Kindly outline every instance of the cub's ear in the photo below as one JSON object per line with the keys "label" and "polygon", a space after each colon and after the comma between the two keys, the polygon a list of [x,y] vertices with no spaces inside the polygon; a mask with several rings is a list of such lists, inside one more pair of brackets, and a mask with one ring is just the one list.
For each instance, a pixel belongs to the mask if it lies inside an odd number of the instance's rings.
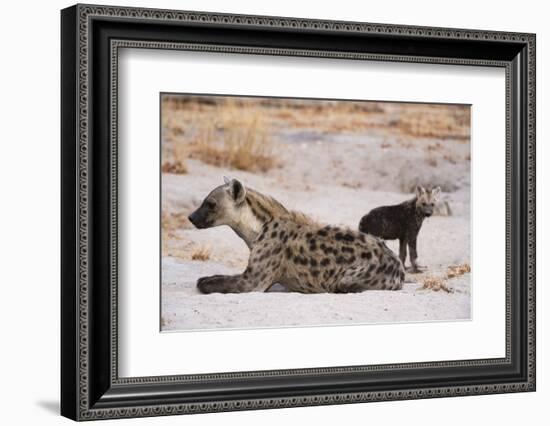
{"label": "cub's ear", "polygon": [[224,175],[223,177],[224,183],[225,184],[229,184],[231,180],[230,178]]}
{"label": "cub's ear", "polygon": [[420,198],[426,191],[422,186],[418,185],[417,185],[415,189],[415,193],[417,198]]}
{"label": "cub's ear", "polygon": [[227,184],[229,185],[228,190],[229,194],[235,202],[237,204],[244,202],[246,194],[246,190],[244,186],[241,182],[236,179],[231,179],[231,181]]}
{"label": "cub's ear", "polygon": [[434,188],[431,191],[431,196],[435,198],[436,197],[440,194],[441,190],[440,186],[438,186]]}

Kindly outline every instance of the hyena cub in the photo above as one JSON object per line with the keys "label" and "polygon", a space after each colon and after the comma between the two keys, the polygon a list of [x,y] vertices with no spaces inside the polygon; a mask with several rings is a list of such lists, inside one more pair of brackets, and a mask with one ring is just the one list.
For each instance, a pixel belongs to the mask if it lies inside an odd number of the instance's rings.
{"label": "hyena cub", "polygon": [[199,278],[197,288],[204,293],[234,293],[256,291],[264,292],[278,282],[290,291],[305,293],[321,293],[326,292],[339,293],[360,292],[370,289],[381,289],[394,290],[403,288],[404,269],[396,255],[378,238],[355,231],[334,226],[324,226],[314,222],[303,214],[287,210],[284,206],[274,199],[248,188],[236,179],[226,179],[225,184],[214,189],[205,199],[199,208],[189,216],[189,220],[199,229],[223,225],[228,225],[244,240],[250,249],[250,256],[246,270],[241,274],[231,276],[217,275]]}
{"label": "hyena cub", "polygon": [[429,190],[417,185],[416,190],[415,198],[396,205],[378,207],[372,210],[366,215],[362,217],[359,226],[359,230],[365,233],[377,236],[386,240],[399,239],[399,256],[404,266],[407,253],[407,244],[409,247],[409,255],[412,268],[412,272],[416,273],[420,272],[420,268],[416,261],[418,256],[416,247],[417,237],[424,219],[432,215],[434,210],[436,199],[440,192],[440,186]]}

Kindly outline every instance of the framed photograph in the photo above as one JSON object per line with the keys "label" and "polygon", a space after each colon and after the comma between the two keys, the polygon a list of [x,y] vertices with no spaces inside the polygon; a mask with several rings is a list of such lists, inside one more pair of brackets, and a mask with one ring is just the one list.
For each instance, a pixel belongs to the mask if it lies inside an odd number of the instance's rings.
{"label": "framed photograph", "polygon": [[84,5],[77,5],[61,11],[62,87],[62,305],[61,413],[75,420],[150,416],[530,391],[535,391],[535,35],[502,32]]}

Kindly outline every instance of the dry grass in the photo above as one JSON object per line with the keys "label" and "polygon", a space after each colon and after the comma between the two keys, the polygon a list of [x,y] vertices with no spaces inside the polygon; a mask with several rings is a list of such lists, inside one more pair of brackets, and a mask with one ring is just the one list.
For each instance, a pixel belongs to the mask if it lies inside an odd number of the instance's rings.
{"label": "dry grass", "polygon": [[446,276],[448,277],[446,278],[454,278],[465,274],[471,272],[471,268],[469,264],[465,263],[466,264],[457,265],[448,267]]}
{"label": "dry grass", "polygon": [[163,211],[161,217],[161,225],[163,232],[171,232],[178,229],[192,229],[193,226],[185,213],[167,213]]}
{"label": "dry grass", "polygon": [[[390,139],[381,141],[380,149],[415,148],[414,138],[435,138],[442,139],[453,138],[461,142],[467,141],[470,133],[470,108],[453,105],[407,104],[371,102],[304,100],[234,97],[164,96],[162,102],[163,172],[181,174],[188,172],[188,157],[216,166],[254,172],[264,172],[282,165],[275,155],[279,148],[275,138],[279,131],[310,129],[326,134],[380,132]],[[438,160],[447,149],[445,141],[429,140],[425,148],[427,154],[438,155],[428,159],[427,164],[432,167],[438,167]],[[447,158],[451,163],[458,158]]]}
{"label": "dry grass", "polygon": [[172,143],[172,159],[162,162],[162,173],[184,174],[188,173],[188,170],[186,160],[188,155],[186,150],[184,144],[180,143]]}
{"label": "dry grass", "polygon": [[417,108],[411,108],[403,110],[395,124],[402,132],[415,137],[439,138],[444,139],[450,138],[461,139],[468,139],[470,135],[470,119],[469,108],[465,107],[438,105],[424,105]]}
{"label": "dry grass", "polygon": [[253,111],[259,111],[269,127],[304,129],[313,128],[321,132],[331,133],[338,132],[352,133],[357,132],[363,133],[374,128],[390,130],[407,136],[445,139],[449,138],[468,139],[470,135],[470,111],[467,106],[451,105],[414,104],[350,101],[334,101],[318,100],[314,102],[296,99],[234,98],[168,96],[162,99],[162,122],[166,140],[191,137],[193,124],[197,119],[208,122],[219,121],[219,116],[233,109],[242,117]]}
{"label": "dry grass", "polygon": [[270,135],[271,131],[270,126],[261,110],[257,108],[244,107],[229,98],[219,109],[218,114],[212,114],[211,120],[197,119],[194,124],[196,126],[193,139],[189,142],[189,157],[198,159],[205,163],[217,166],[234,168],[239,170],[264,172],[276,166],[277,162],[274,155],[275,147]]}
{"label": "dry grass", "polygon": [[188,229],[192,229],[193,226],[188,219],[186,214],[180,213],[171,213],[162,212],[161,222],[162,238],[162,255],[186,260],[190,259],[204,261],[211,259],[211,251],[209,247],[203,246],[196,246],[177,233],[178,230]]}
{"label": "dry grass", "polygon": [[445,280],[439,277],[429,276],[423,280],[422,290],[423,289],[425,289],[435,291],[439,291],[441,290],[445,292],[449,293],[453,292],[453,290],[447,286],[447,284]]}
{"label": "dry grass", "polygon": [[217,121],[220,125],[220,116],[233,109],[237,109],[238,115],[242,117],[254,110],[260,112],[268,127],[303,129],[313,128],[321,132],[363,132],[374,127],[379,127],[385,118],[386,107],[384,103],[375,102],[331,101],[321,100],[313,102],[305,100],[293,99],[245,98],[190,97],[164,96],[162,103],[162,123],[164,131],[163,136],[165,140],[170,141],[180,138],[191,138],[192,133],[193,121],[197,119],[208,122]]}
{"label": "dry grass", "polygon": [[193,260],[203,261],[206,261],[210,259],[210,248],[205,246],[200,246],[196,248],[192,251],[191,258]]}
{"label": "dry grass", "polygon": [[162,103],[163,172],[183,174],[187,172],[187,158],[196,158],[208,164],[252,171],[265,171],[276,165],[274,157],[274,147],[270,137],[270,127],[265,118],[265,111],[230,98],[219,98],[215,101],[207,98],[167,97]]}
{"label": "dry grass", "polygon": [[179,248],[175,247],[168,242],[177,240],[176,231],[182,229],[191,229],[193,226],[188,219],[186,215],[182,213],[176,214],[170,214],[163,211],[161,217],[161,229],[162,233],[161,237],[162,245],[162,250],[163,256],[169,256],[182,257]]}

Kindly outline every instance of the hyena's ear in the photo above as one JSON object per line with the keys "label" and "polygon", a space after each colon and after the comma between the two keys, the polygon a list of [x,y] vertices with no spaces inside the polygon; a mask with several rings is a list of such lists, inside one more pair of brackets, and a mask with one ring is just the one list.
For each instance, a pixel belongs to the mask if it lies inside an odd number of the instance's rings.
{"label": "hyena's ear", "polygon": [[225,184],[229,184],[231,180],[230,178],[224,175],[223,177],[224,183]]}
{"label": "hyena's ear", "polygon": [[441,190],[440,186],[437,186],[431,190],[431,194],[432,198],[435,198],[440,194]]}
{"label": "hyena's ear", "polygon": [[423,197],[421,196],[424,195],[426,191],[422,186],[418,185],[417,185],[415,189],[415,193],[417,198]]}
{"label": "hyena's ear", "polygon": [[246,190],[244,186],[241,182],[236,179],[231,179],[231,180],[228,184],[228,190],[230,195],[235,202],[237,204],[238,204],[242,203],[245,199],[246,194]]}

